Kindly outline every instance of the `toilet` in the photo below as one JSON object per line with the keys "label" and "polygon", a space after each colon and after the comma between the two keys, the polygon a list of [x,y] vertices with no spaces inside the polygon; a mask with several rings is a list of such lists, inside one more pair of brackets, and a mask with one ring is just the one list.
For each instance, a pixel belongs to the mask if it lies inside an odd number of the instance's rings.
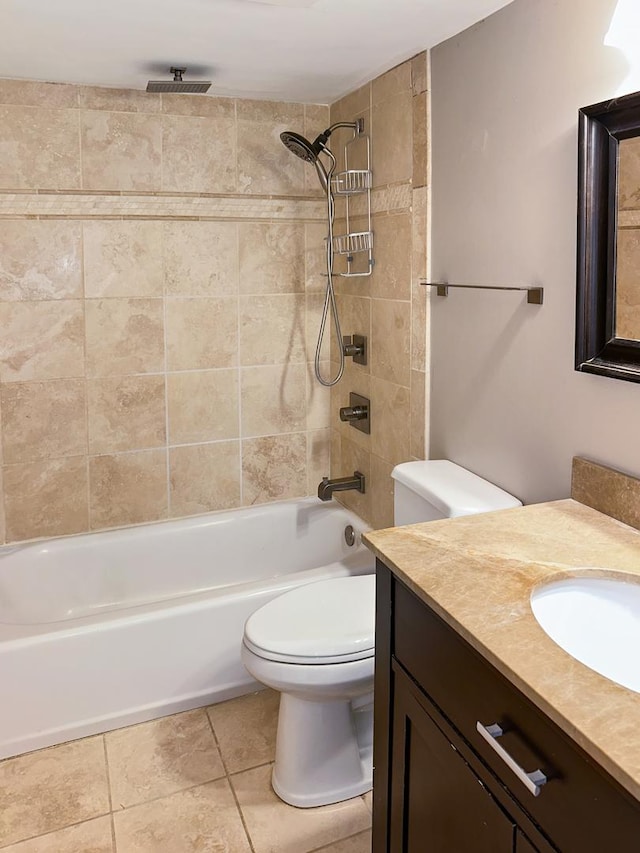
{"label": "toilet", "polygon": [[[279,798],[292,805],[303,808],[331,804],[368,792],[372,784],[375,575],[361,575],[326,580],[304,585],[280,596],[258,609],[246,622],[242,648],[242,661],[253,678],[281,693],[272,786]],[[520,500],[446,459],[403,463],[393,469],[395,526],[521,506]]]}

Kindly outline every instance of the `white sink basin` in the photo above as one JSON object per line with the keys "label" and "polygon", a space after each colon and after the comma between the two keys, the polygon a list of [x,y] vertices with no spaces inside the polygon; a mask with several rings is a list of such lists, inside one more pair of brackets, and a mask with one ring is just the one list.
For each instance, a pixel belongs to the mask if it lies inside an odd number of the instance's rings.
{"label": "white sink basin", "polygon": [[550,583],[535,590],[531,596],[531,607],[535,617],[547,635],[571,656],[602,675],[640,694],[640,585],[616,579],[588,578],[583,577],[566,579]]}

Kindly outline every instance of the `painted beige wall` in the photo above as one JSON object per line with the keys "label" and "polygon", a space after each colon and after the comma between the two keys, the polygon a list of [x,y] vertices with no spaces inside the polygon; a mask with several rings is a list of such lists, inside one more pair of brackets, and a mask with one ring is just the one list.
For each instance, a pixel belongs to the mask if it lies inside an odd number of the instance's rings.
{"label": "painted beige wall", "polygon": [[14,541],[145,522],[310,494],[329,465],[329,395],[314,382],[311,368],[324,281],[321,272],[324,204],[313,174],[280,144],[278,133],[288,126],[305,133],[328,124],[328,107],[190,96],[162,96],[130,91],[0,80],[0,379],[3,486],[0,541]]}
{"label": "painted beige wall", "polygon": [[517,0],[490,18],[432,50],[433,186],[432,276],[453,282],[501,285],[539,283],[546,288],[543,307],[528,306],[519,294],[456,291],[445,300],[432,296],[432,345],[431,456],[449,458],[493,481],[529,503],[568,496],[572,456],[579,454],[639,475],[638,429],[640,422],[640,388],[637,384],[576,373],[573,367],[576,254],[577,109],[620,93],[629,67],[619,50],[603,45],[617,2],[611,0]]}
{"label": "painted beige wall", "polygon": [[[331,106],[331,122],[364,118],[365,128],[371,137],[373,178],[372,200],[375,266],[371,278],[336,278],[336,284],[343,334],[366,334],[369,342],[369,364],[363,367],[347,359],[344,377],[331,393],[331,477],[343,477],[358,470],[366,475],[367,493],[343,492],[338,498],[378,529],[393,524],[393,485],[390,472],[395,465],[413,458],[425,458],[426,290],[417,283],[426,273],[428,170],[428,81],[426,53],[422,53],[370,82]],[[348,406],[350,390],[371,399],[371,435],[367,435],[338,420],[339,407]],[[337,351],[332,348],[332,370],[337,371]],[[345,228],[344,220],[336,219],[336,234]],[[365,223],[355,220],[355,230],[365,227]],[[341,269],[338,257],[335,270]]]}

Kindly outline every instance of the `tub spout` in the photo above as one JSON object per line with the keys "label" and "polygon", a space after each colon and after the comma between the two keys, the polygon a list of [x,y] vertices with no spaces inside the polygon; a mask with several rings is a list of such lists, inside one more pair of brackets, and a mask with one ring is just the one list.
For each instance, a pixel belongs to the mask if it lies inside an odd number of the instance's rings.
{"label": "tub spout", "polygon": [[324,477],[318,487],[318,498],[323,501],[331,500],[333,492],[338,491],[355,490],[365,494],[365,476],[361,473],[355,470],[353,476],[340,478],[331,479]]}

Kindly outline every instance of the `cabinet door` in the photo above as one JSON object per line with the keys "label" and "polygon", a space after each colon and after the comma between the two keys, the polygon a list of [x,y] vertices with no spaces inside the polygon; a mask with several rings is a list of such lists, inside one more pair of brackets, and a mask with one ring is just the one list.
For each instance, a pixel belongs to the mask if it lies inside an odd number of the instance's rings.
{"label": "cabinet door", "polygon": [[516,853],[537,853],[536,849],[522,833],[518,831],[516,837],[516,845],[515,847]]}
{"label": "cabinet door", "polygon": [[419,701],[416,690],[407,677],[397,671],[394,680],[390,849],[392,853],[513,853],[515,846],[515,825],[497,803]]}

